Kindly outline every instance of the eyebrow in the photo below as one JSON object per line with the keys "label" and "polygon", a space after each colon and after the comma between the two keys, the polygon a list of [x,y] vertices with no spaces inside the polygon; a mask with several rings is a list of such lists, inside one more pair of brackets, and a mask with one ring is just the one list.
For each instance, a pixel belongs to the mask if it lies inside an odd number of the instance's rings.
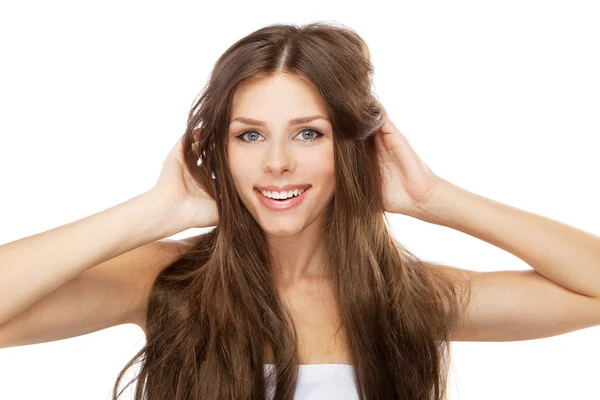
{"label": "eyebrow", "polygon": [[[313,115],[311,116],[301,117],[289,120],[288,126],[292,126],[307,123],[316,119],[322,119],[329,122],[329,120],[323,116],[319,115]],[[243,117],[236,117],[230,122],[232,123],[235,121],[239,121],[246,124],[253,125],[262,126],[266,126],[266,122],[264,121]]]}

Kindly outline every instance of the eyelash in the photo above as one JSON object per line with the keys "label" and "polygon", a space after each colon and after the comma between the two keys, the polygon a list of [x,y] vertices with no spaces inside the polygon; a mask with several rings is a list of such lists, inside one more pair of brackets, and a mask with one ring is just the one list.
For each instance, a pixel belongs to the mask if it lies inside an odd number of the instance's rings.
{"label": "eyelash", "polygon": [[[300,140],[306,142],[311,142],[315,141],[324,136],[326,136],[324,134],[312,128],[303,128],[298,132],[300,133],[304,131],[312,131],[316,133],[318,135],[314,138],[309,140]],[[236,136],[234,137],[237,139],[242,141],[243,142],[253,144],[259,142],[257,141],[251,141],[245,140],[241,137],[247,133],[254,132],[259,133],[255,130],[247,130]]]}

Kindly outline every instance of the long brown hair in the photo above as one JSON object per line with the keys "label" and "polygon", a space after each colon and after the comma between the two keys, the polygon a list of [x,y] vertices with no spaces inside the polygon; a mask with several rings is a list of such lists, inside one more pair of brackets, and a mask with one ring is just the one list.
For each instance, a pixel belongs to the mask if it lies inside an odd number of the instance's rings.
{"label": "long brown hair", "polygon": [[[190,111],[183,147],[186,166],[195,179],[218,201],[219,225],[198,237],[194,246],[161,271],[153,284],[148,302],[146,344],[120,372],[112,393],[116,400],[118,387],[127,369],[141,361],[140,373],[125,386],[138,379],[135,400],[248,399],[293,399],[298,371],[297,336],[291,316],[275,287],[265,235],[238,195],[228,165],[226,146],[232,96],[238,84],[247,78],[271,76],[280,72],[295,74],[310,81],[323,98],[333,127],[335,158],[335,192],[326,209],[324,245],[333,290],[354,371],[357,390],[362,399],[445,399],[451,333],[470,295],[468,284],[459,286],[448,277],[418,258],[398,243],[388,231],[381,195],[383,175],[377,161],[374,133],[382,124],[382,112],[371,90],[373,68],[366,44],[355,31],[340,24],[316,22],[301,26],[277,24],[259,29],[236,42],[217,60],[208,83]],[[276,369],[265,375],[264,349],[267,342],[272,346]],[[193,132],[201,127],[200,162],[192,151]]]}

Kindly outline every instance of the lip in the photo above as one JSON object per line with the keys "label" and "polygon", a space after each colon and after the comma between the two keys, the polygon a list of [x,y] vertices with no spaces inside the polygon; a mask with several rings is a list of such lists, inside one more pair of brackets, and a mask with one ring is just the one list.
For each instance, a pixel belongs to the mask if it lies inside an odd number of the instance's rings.
{"label": "lip", "polygon": [[309,187],[300,195],[283,201],[275,200],[269,198],[265,196],[257,189],[254,190],[262,204],[266,207],[274,211],[283,211],[291,209],[298,206],[303,201],[311,187]]}
{"label": "lip", "polygon": [[307,185],[295,185],[273,186],[266,186],[260,187],[256,186],[255,188],[259,189],[263,191],[268,191],[287,192],[291,190],[300,189],[305,189],[311,186],[310,184],[305,184]]}

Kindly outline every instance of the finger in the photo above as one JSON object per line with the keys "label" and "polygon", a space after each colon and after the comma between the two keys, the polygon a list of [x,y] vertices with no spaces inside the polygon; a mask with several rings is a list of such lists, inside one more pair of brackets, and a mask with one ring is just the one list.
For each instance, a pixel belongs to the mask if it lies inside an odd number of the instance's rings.
{"label": "finger", "polygon": [[385,108],[383,108],[384,112],[384,122],[380,128],[384,134],[387,134],[396,132],[400,132],[399,130],[394,123],[389,117]]}
{"label": "finger", "polygon": [[198,142],[196,142],[192,144],[192,149],[193,153],[196,158],[199,158],[200,154],[200,143]]}
{"label": "finger", "polygon": [[180,149],[182,141],[183,141],[183,136],[180,136],[177,141],[174,145],[171,150],[172,152],[177,150]]}
{"label": "finger", "polygon": [[378,104],[382,111],[384,123],[382,125],[379,129],[384,133],[382,134],[387,134],[396,132],[400,133],[400,131],[394,123],[390,118],[386,108],[379,102],[378,103]]}
{"label": "finger", "polygon": [[387,119],[388,118],[388,114],[386,108],[380,103],[379,102],[379,107],[381,108],[383,116],[384,116],[384,119]]}
{"label": "finger", "polygon": [[201,132],[201,129],[197,129],[193,131],[192,136],[194,142],[195,142],[199,141]]}

